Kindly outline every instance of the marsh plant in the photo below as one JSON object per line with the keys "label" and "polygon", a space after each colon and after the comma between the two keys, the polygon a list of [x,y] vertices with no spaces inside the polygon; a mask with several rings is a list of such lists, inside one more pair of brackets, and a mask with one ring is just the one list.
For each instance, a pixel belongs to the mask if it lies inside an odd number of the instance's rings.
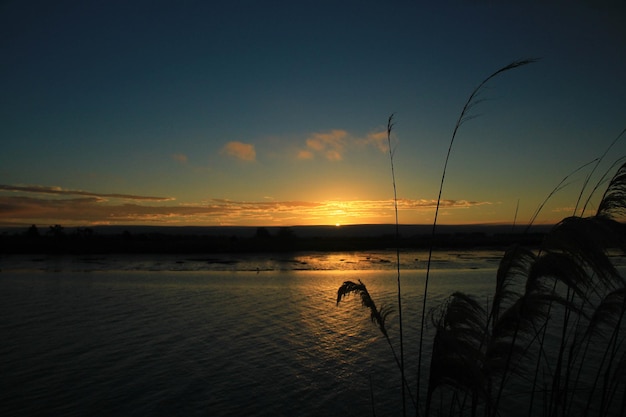
{"label": "marsh plant", "polygon": [[[428,288],[432,245],[427,264],[419,340],[416,397],[411,396],[416,415],[481,416],[625,416],[626,410],[626,280],[614,262],[626,255],[626,164],[619,165],[621,158],[598,182],[583,205],[582,197],[593,173],[610,148],[624,135],[626,129],[618,135],[603,155],[575,171],[595,163],[583,186],[572,216],[564,218],[549,231],[538,248],[529,248],[517,243],[505,250],[496,273],[494,293],[488,302],[478,300],[469,294],[454,292],[441,306],[427,306]],[[403,390],[403,410],[406,415],[405,390],[408,386],[403,355],[398,357],[385,325],[390,309],[377,307],[364,283],[347,281],[338,289],[337,304],[349,294],[359,294],[364,307],[370,309],[370,316],[387,341],[400,371]],[[479,102],[477,98],[485,85],[495,76],[530,63],[535,60],[515,61],[490,75],[470,95],[455,126],[446,158],[438,198],[440,202],[450,152],[460,126],[471,117],[470,110]],[[583,217],[591,197],[616,167],[619,166],[609,183],[594,215]],[[425,331],[432,332],[431,357],[422,359]],[[548,196],[546,201],[566,183],[567,175]],[[438,202],[431,234],[436,234]],[[533,223],[544,204],[545,200],[531,218]],[[422,360],[428,365],[428,371],[422,371]],[[398,302],[401,297],[398,271]],[[387,130],[390,135],[392,125],[390,117]],[[511,398],[517,406],[511,411]]]}

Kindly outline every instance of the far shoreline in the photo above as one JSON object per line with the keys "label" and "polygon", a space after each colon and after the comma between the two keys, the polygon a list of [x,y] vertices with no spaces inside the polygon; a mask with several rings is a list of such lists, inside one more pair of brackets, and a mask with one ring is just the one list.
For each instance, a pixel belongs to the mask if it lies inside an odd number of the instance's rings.
{"label": "far shoreline", "polygon": [[532,247],[540,245],[544,235],[552,226],[538,225],[526,230],[523,226],[501,225],[438,225],[433,239],[432,234],[432,225],[398,225],[398,238],[395,233],[395,225],[387,224],[368,225],[265,227],[228,226],[200,227],[124,226],[69,227],[53,226],[46,229],[33,226],[26,228],[4,228],[0,233],[0,254],[141,254],[242,253],[262,253],[316,251],[324,252],[393,249],[425,249],[431,246],[439,250],[452,249],[503,249],[517,242]]}

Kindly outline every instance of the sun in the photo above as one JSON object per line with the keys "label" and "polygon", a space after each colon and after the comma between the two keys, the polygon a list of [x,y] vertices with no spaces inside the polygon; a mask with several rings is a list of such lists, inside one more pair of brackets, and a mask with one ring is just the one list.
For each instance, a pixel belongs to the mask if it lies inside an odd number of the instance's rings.
{"label": "sun", "polygon": [[340,227],[341,225],[341,223],[335,223],[336,228],[337,227]]}

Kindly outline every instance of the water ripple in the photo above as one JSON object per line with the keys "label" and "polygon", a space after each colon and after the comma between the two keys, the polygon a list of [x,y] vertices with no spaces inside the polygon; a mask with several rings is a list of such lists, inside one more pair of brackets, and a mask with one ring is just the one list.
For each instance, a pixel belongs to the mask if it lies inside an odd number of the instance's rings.
{"label": "water ripple", "polygon": [[[74,270],[52,273],[22,270],[10,272],[5,269],[0,278],[0,331],[5,340],[0,346],[0,366],[3,370],[0,398],[0,416],[82,416],[87,415],[166,416],[268,416],[371,415],[370,378],[372,383],[377,414],[399,414],[399,374],[385,342],[369,320],[369,314],[355,297],[335,306],[336,290],[345,279],[363,279],[379,304],[395,305],[395,273],[391,270],[239,272],[197,271],[120,271],[87,272]],[[418,270],[403,274],[407,320],[407,352],[411,371],[415,369],[416,324],[419,317],[419,296],[424,277]],[[493,270],[457,269],[441,273],[433,287],[433,302],[444,299],[449,289],[463,284],[468,291],[487,289]],[[397,327],[390,316],[391,334],[395,339]]]}

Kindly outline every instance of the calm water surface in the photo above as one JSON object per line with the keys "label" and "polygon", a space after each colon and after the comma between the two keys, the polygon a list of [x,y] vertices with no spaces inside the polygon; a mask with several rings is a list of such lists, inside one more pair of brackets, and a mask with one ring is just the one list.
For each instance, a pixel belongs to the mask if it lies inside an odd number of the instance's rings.
{"label": "calm water surface", "polygon": [[[353,296],[336,307],[336,291],[344,280],[363,280],[378,305],[387,304],[397,309],[395,252],[313,253],[285,256],[120,256],[73,258],[18,256],[0,259],[0,281],[0,415],[5,416],[244,416],[285,416],[372,415],[372,402],[378,416],[401,415],[399,373],[384,339],[370,321],[368,313]],[[487,299],[491,293],[500,251],[437,253],[433,265],[429,306],[435,306],[457,289]],[[414,387],[417,365],[417,341],[426,254],[421,252],[403,253],[401,258],[408,379]],[[397,323],[394,315],[388,319],[391,335],[397,344]]]}

